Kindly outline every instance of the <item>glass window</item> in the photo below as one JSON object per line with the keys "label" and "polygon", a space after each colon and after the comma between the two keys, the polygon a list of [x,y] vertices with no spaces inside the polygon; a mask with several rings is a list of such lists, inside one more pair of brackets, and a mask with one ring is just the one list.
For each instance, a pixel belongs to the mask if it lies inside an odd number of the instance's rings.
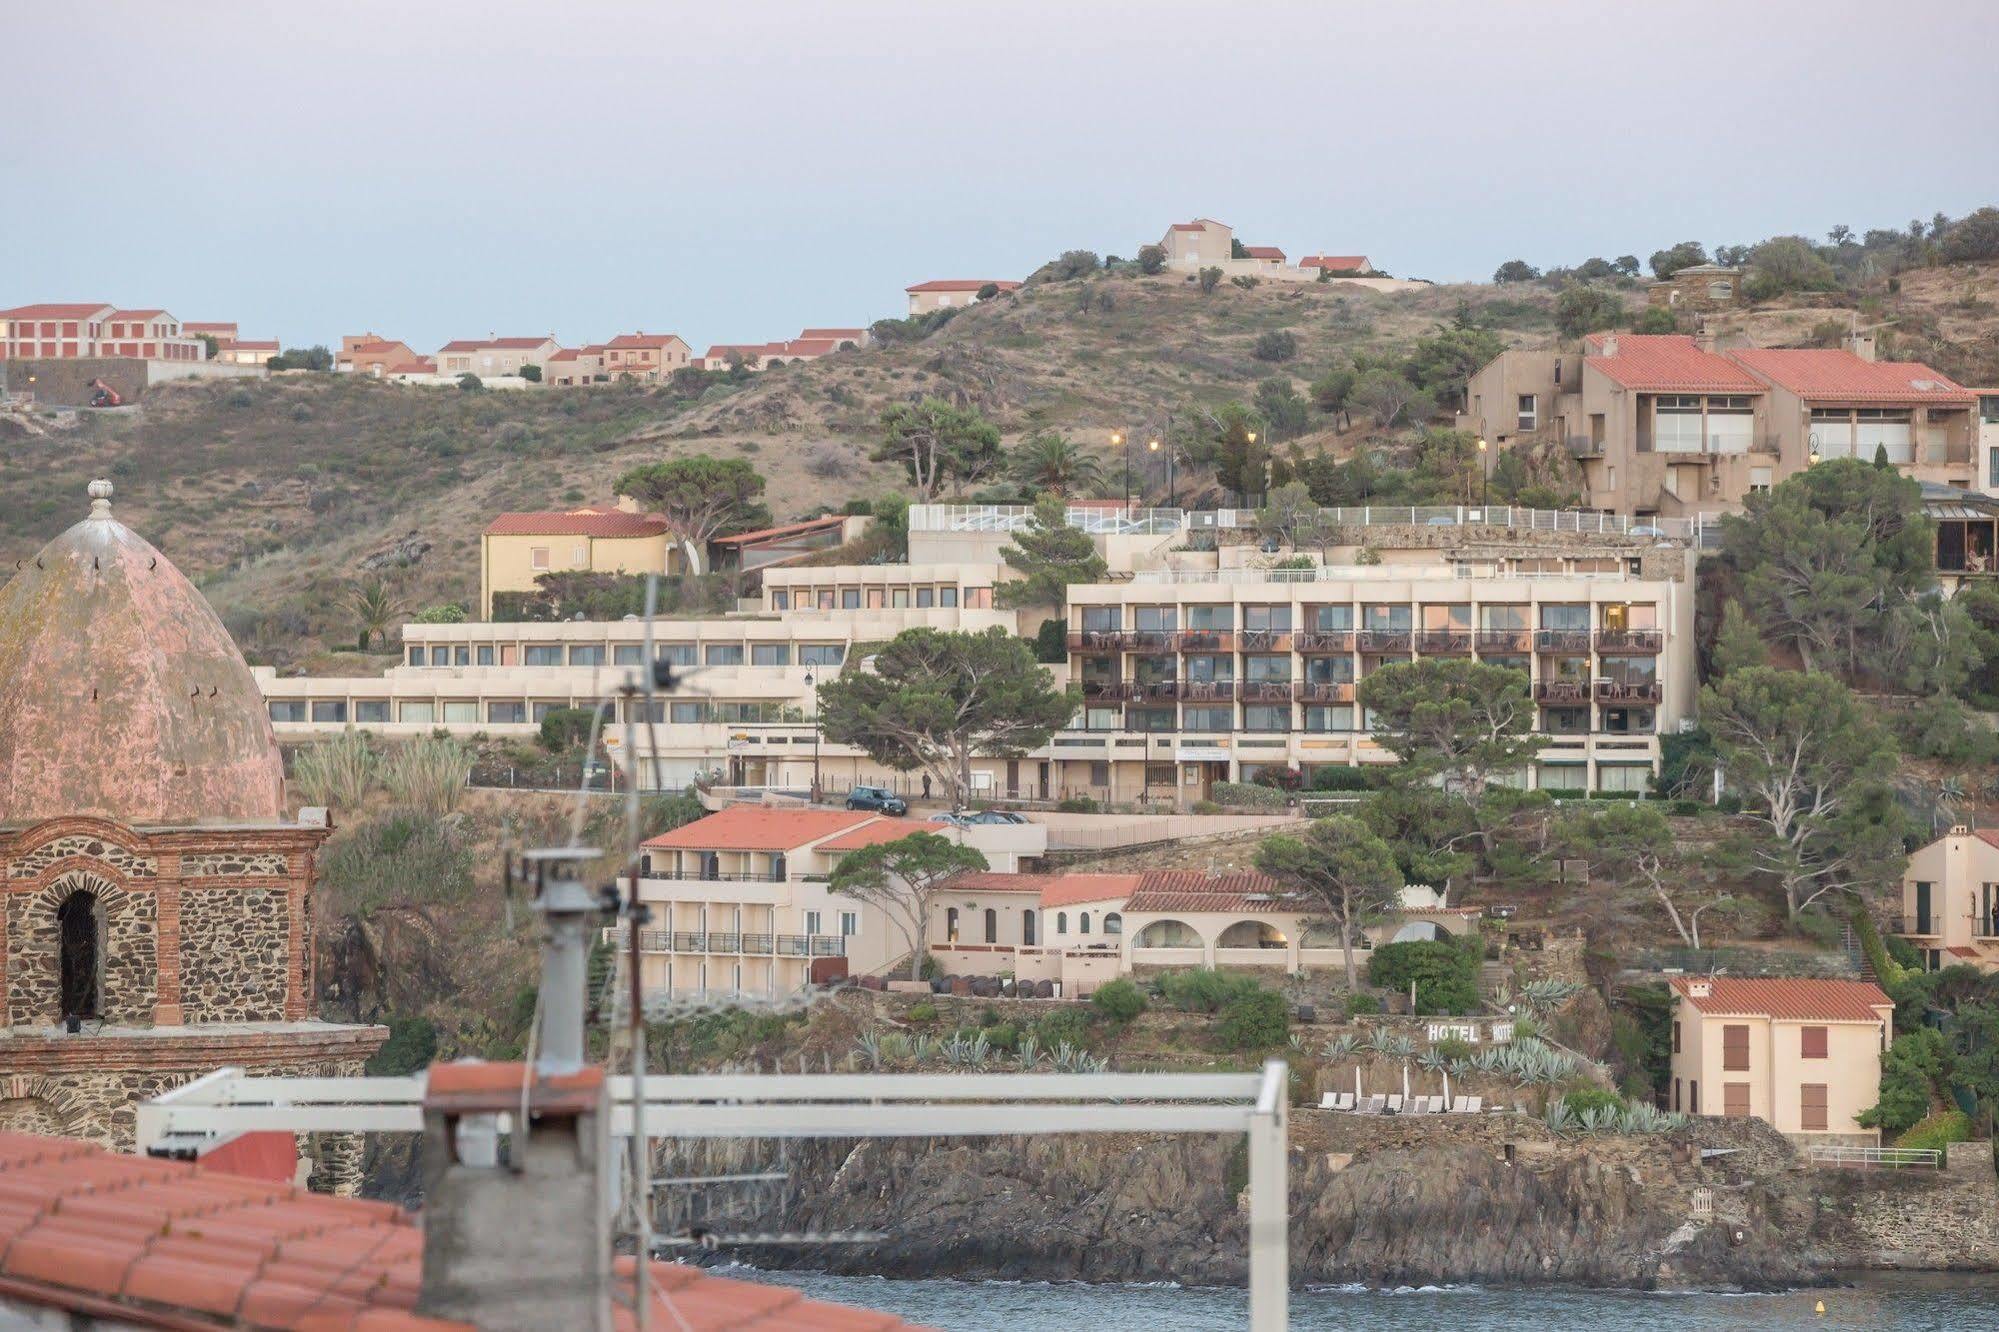
{"label": "glass window", "polygon": [[1114,731],[1122,728],[1122,715],[1119,709],[1112,707],[1090,707],[1085,709],[1084,720],[1084,729],[1092,731]]}
{"label": "glass window", "polygon": [[495,650],[493,646],[489,645],[479,645],[476,649],[476,656],[477,664],[481,666],[490,666],[494,664],[495,656]]}
{"label": "glass window", "polygon": [[691,643],[665,643],[656,646],[658,657],[674,665],[691,666],[696,663],[696,654],[695,645]]}
{"label": "glass window", "polygon": [[1517,428],[1522,431],[1535,431],[1538,427],[1537,396],[1532,394],[1518,395],[1517,412]]}
{"label": "glass window", "polygon": [[442,720],[446,723],[467,723],[476,724],[478,720],[478,704],[474,701],[447,701],[442,704]]}
{"label": "glass window", "polygon": [[613,663],[617,665],[638,665],[642,663],[643,657],[643,650],[642,645],[632,644],[621,644],[613,646]]}
{"label": "glass window", "polygon": [[343,701],[316,701],[311,704],[311,721],[318,723],[345,723],[348,719],[347,704]]}
{"label": "glass window", "polygon": [[1226,732],[1233,730],[1232,709],[1226,706],[1208,706],[1198,707],[1190,706],[1183,709],[1183,730],[1194,730]]}
{"label": "glass window", "polygon": [[915,607],[920,608],[931,608],[934,604],[934,589],[927,587],[917,587],[915,591]]}
{"label": "glass window", "polygon": [[526,722],[526,707],[521,701],[492,701],[487,704],[487,720],[489,724],[517,724]]}
{"label": "glass window", "polygon": [[1307,681],[1316,684],[1329,684],[1352,683],[1355,679],[1353,658],[1342,656],[1315,656],[1307,658],[1305,664]]}
{"label": "glass window", "polygon": [[1551,734],[1582,734],[1589,730],[1590,715],[1587,707],[1544,708],[1542,731]]}
{"label": "glass window", "polygon": [[1134,659],[1134,679],[1139,683],[1147,685],[1172,682],[1176,677],[1176,659],[1171,656],[1147,656]]}
{"label": "glass window", "polygon": [[1176,632],[1178,627],[1178,608],[1174,606],[1139,606],[1134,609],[1136,630],[1143,632]]}
{"label": "glass window", "polygon": [[669,716],[671,722],[677,724],[700,724],[706,721],[706,702],[702,700],[691,701],[671,701]]}
{"label": "glass window", "polygon": [[725,665],[741,665],[744,660],[744,650],[741,644],[709,644],[705,646],[704,657],[705,663],[710,666]]}
{"label": "glass window", "polygon": [[1230,682],[1234,679],[1234,656],[1200,655],[1189,655],[1184,660],[1185,678],[1190,681],[1203,683]]}
{"label": "glass window", "polygon": [[1245,680],[1256,682],[1287,681],[1291,678],[1289,654],[1259,654],[1244,657]]}
{"label": "glass window", "polygon": [[835,605],[835,593],[833,589],[819,589],[816,596],[817,608],[823,610],[832,610]]}
{"label": "glass window", "polygon": [[1548,604],[1541,607],[1541,628],[1550,630],[1585,631],[1589,629],[1589,607],[1585,604]]}
{"label": "glass window", "polygon": [[1108,787],[1110,780],[1110,764],[1105,761],[1091,761],[1089,771],[1089,780],[1091,785],[1101,787]]}
{"label": "glass window", "polygon": [[1502,632],[1513,631],[1523,631],[1529,628],[1528,607],[1516,604],[1486,604],[1479,608],[1479,627],[1484,630]]}
{"label": "glass window", "polygon": [[1216,631],[1232,631],[1234,623],[1233,605],[1229,604],[1214,605],[1194,605],[1186,608],[1188,629],[1193,630]]}
{"label": "glass window", "polygon": [[453,649],[453,665],[458,666],[469,666],[471,662],[470,645],[455,645]]}
{"label": "glass window", "polygon": [[425,649],[419,645],[410,645],[407,650],[409,665],[419,667],[425,665]]}
{"label": "glass window", "polygon": [[386,723],[389,719],[389,703],[385,700],[361,700],[354,704],[354,721],[359,724]]}
{"label": "glass window", "polygon": [[1411,606],[1374,604],[1363,607],[1362,629],[1368,632],[1406,633],[1412,631],[1413,613]]}
{"label": "glass window", "polygon": [[890,608],[907,608],[910,604],[910,593],[908,588],[903,587],[890,588]]}
{"label": "glass window", "polygon": [[1243,607],[1245,631],[1255,631],[1287,632],[1292,628],[1291,607],[1286,605],[1251,605]]}
{"label": "glass window", "polygon": [[1132,708],[1127,715],[1127,728],[1132,731],[1149,732],[1172,732],[1175,728],[1175,711],[1170,708]]}
{"label": "glass window", "polygon": [[1291,709],[1285,705],[1246,705],[1244,709],[1244,730],[1249,731],[1278,732],[1290,729]]}
{"label": "glass window", "polygon": [[1081,609],[1081,627],[1084,632],[1114,632],[1122,629],[1121,607],[1114,606],[1086,606]]}
{"label": "glass window", "polygon": [[524,664],[528,666],[559,666],[562,662],[562,647],[551,645],[527,645],[524,650]]}
{"label": "glass window", "polygon": [[790,598],[788,590],[772,590],[771,595],[771,607],[776,610],[788,610]]}
{"label": "glass window", "polygon": [[1598,770],[1598,790],[1606,792],[1644,792],[1650,789],[1651,779],[1651,769],[1649,764],[1601,764]]}
{"label": "glass window", "polygon": [[1472,626],[1472,610],[1469,604],[1458,603],[1454,604],[1430,604],[1422,607],[1422,624],[1425,631],[1469,631]]}
{"label": "glass window", "polygon": [[267,704],[270,718],[273,722],[305,722],[307,718],[307,703],[302,700],[274,700]]}
{"label": "glass window", "polygon": [[605,660],[605,649],[603,645],[571,645],[568,650],[568,664],[572,666],[601,666]]}
{"label": "glass window", "polygon": [[430,665],[435,666],[445,666],[449,664],[450,656],[450,649],[448,645],[441,645],[430,648]]}
{"label": "glass window", "polygon": [[1305,707],[1305,722],[1304,729],[1308,732],[1347,732],[1353,729],[1354,710],[1352,706],[1314,706]]}
{"label": "glass window", "polygon": [[1321,605],[1308,608],[1307,614],[1310,630],[1314,632],[1343,632],[1353,629],[1353,608],[1349,605]]}
{"label": "glass window", "polygon": [[435,705],[429,702],[403,702],[398,707],[398,721],[406,723],[429,724],[435,722]]}
{"label": "glass window", "polygon": [[798,647],[798,659],[800,664],[806,666],[836,666],[844,663],[845,645],[837,644],[803,644]]}
{"label": "glass window", "polygon": [[758,666],[789,666],[791,659],[791,648],[789,644],[774,644],[765,643],[751,645],[751,664]]}
{"label": "glass window", "polygon": [[939,605],[943,607],[957,607],[959,598],[958,589],[954,587],[940,587],[938,591]]}
{"label": "glass window", "polygon": [[535,701],[530,706],[530,718],[534,723],[538,724],[545,720],[551,713],[566,706],[565,704],[548,701]]}
{"label": "glass window", "polygon": [[861,604],[860,588],[843,588],[840,592],[840,608],[845,609],[859,609]]}
{"label": "glass window", "polygon": [[1558,765],[1549,763],[1538,768],[1538,787],[1545,791],[1568,792],[1582,792],[1587,790],[1587,774],[1585,766],[1581,764]]}

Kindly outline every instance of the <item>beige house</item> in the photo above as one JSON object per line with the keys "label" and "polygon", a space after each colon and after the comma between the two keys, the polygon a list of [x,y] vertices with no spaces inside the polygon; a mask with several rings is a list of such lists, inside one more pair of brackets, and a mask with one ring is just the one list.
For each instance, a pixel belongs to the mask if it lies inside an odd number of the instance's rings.
{"label": "beige house", "polygon": [[1046,829],[1034,824],[961,827],[855,811],[738,804],[643,843],[639,893],[653,909],[654,921],[640,936],[643,981],[647,989],[684,996],[720,992],[771,995],[794,992],[814,979],[882,973],[903,964],[914,944],[891,914],[878,905],[831,891],[827,878],[848,853],[922,832],[942,835],[979,850],[996,869],[1010,873],[1046,849]]}
{"label": "beige house", "polygon": [[1223,266],[1233,257],[1233,229],[1226,224],[1210,219],[1198,219],[1190,222],[1172,223],[1158,243],[1166,253],[1166,263],[1169,268],[1194,270],[1202,267]]}
{"label": "beige house", "polygon": [[626,375],[644,381],[661,379],[690,364],[692,348],[676,334],[646,334],[641,332],[616,336],[602,347],[603,372],[615,381]]}
{"label": "beige house", "polygon": [[945,307],[963,307],[976,303],[978,292],[990,286],[1002,294],[1019,289],[1022,284],[1018,281],[998,279],[941,279],[928,281],[905,288],[908,301],[908,316],[920,316]]}
{"label": "beige house", "polygon": [[609,377],[605,370],[605,344],[592,344],[582,348],[565,348],[554,352],[542,367],[543,383],[550,386],[578,386],[608,381]]}
{"label": "beige house", "polygon": [[1902,913],[1898,933],[1919,950],[1929,970],[1968,963],[1984,971],[1999,970],[1999,832],[1958,826],[1910,856],[1902,881]]}
{"label": "beige house", "polygon": [[1827,457],[1874,457],[1878,445],[1907,476],[1962,486],[1974,485],[1973,395],[1921,363],[1877,363],[1865,338],[1848,349],[1749,349],[1721,351],[1695,336],[1600,333],[1584,338],[1580,351],[1509,349],[1471,377],[1457,425],[1500,446],[1486,456],[1495,462],[1500,448],[1563,447],[1583,469],[1586,506],[1612,513],[1703,519],[1739,510],[1744,499]]}
{"label": "beige house", "polygon": [[490,620],[496,593],[534,593],[539,576],[555,572],[675,573],[684,569],[684,555],[669,538],[663,520],[621,510],[585,507],[567,511],[501,513],[483,530],[481,548],[481,615]]}
{"label": "beige house", "polygon": [[278,339],[265,340],[236,340],[219,348],[214,359],[223,363],[257,366],[264,366],[281,353]]}
{"label": "beige house", "polygon": [[481,378],[517,376],[525,365],[543,366],[561,348],[552,336],[544,337],[519,337],[455,340],[441,347],[434,358],[439,374],[455,378],[469,373]]}
{"label": "beige house", "polygon": [[360,335],[343,335],[334,365],[336,372],[361,374],[382,377],[397,367],[425,362],[423,358],[403,341],[383,338],[373,332]]}
{"label": "beige house", "polygon": [[1682,978],[1673,978],[1670,1109],[1694,1115],[1762,1118],[1784,1133],[1812,1142],[1878,1143],[1878,1131],[1860,1127],[1859,1116],[1878,1102],[1882,1054],[1892,1039],[1893,1001],[1873,982],[1819,979]]}

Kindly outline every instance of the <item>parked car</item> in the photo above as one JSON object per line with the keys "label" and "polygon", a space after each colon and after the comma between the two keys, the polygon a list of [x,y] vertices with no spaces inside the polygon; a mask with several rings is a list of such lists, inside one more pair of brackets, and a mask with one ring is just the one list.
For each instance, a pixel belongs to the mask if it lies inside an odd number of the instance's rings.
{"label": "parked car", "polygon": [[849,792],[844,806],[850,810],[872,810],[896,816],[907,815],[908,806],[906,801],[882,788],[861,786],[855,786]]}
{"label": "parked car", "polygon": [[1011,811],[997,810],[985,810],[968,814],[966,818],[969,823],[990,825],[997,824],[1022,825],[1030,822],[1023,815]]}
{"label": "parked car", "polygon": [[1458,525],[1456,517],[1448,515],[1435,515],[1426,521],[1426,526],[1439,527],[1453,527]]}
{"label": "parked car", "polygon": [[1655,525],[1641,524],[1627,528],[1627,534],[1636,537],[1646,537],[1661,538],[1666,536],[1664,530]]}

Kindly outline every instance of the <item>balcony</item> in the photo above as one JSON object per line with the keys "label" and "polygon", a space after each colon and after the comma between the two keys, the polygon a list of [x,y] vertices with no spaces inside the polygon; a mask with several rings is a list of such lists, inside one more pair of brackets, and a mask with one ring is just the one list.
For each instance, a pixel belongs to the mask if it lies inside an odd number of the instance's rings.
{"label": "balcony", "polygon": [[1177,700],[1183,696],[1184,683],[1176,680],[1139,681],[1140,699],[1147,702]]}
{"label": "balcony", "polygon": [[1604,453],[1604,442],[1587,435],[1572,435],[1567,437],[1564,442],[1567,451],[1571,457],[1579,460],[1602,457]]}
{"label": "balcony", "polygon": [[1211,653],[1228,652],[1234,650],[1234,634],[1229,631],[1205,630],[1185,630],[1175,635],[1177,650],[1184,653]]}
{"label": "balcony", "polygon": [[1531,632],[1525,629],[1511,630],[1484,629],[1475,632],[1474,640],[1477,650],[1482,653],[1523,653],[1529,650],[1531,639]]}
{"label": "balcony", "polygon": [[1357,646],[1361,653],[1383,655],[1409,653],[1413,647],[1414,635],[1411,630],[1362,630],[1357,635]]}
{"label": "balcony", "polygon": [[1127,644],[1128,635],[1121,631],[1086,630],[1081,632],[1073,632],[1068,635],[1067,644],[1069,651],[1076,653],[1093,654],[1109,654],[1123,651]]}
{"label": "balcony", "polygon": [[1542,680],[1534,683],[1533,696],[1537,702],[1556,705],[1587,704],[1590,700],[1590,687],[1588,682],[1579,680]]}
{"label": "balcony", "polygon": [[1659,653],[1663,646],[1663,633],[1656,629],[1628,629],[1622,630],[1605,629],[1597,631],[1595,638],[1596,649],[1602,653]]}
{"label": "balcony", "polygon": [[1135,681],[1117,680],[1090,681],[1085,680],[1082,685],[1082,693],[1085,701],[1140,701],[1144,696],[1144,687]]}
{"label": "balcony", "polygon": [[1590,652],[1592,640],[1590,632],[1585,629],[1554,629],[1544,628],[1534,632],[1535,652],[1546,654],[1586,654]]}
{"label": "balcony", "polygon": [[1320,683],[1306,683],[1300,687],[1300,700],[1306,703],[1352,703],[1356,698],[1356,685],[1351,682],[1324,682]]}
{"label": "balcony", "polygon": [[780,957],[817,957],[845,955],[845,940],[843,936],[781,934],[775,936],[776,955]]}
{"label": "balcony", "polygon": [[1935,914],[1929,915],[1908,915],[1903,917],[1900,933],[1906,936],[1920,938],[1941,936],[1941,917]]}
{"label": "balcony", "polygon": [[1151,652],[1171,652],[1179,635],[1175,631],[1153,630],[1128,631],[1122,635],[1127,650]]}
{"label": "balcony", "polygon": [[659,874],[655,877],[674,878],[689,882],[716,882],[773,884],[787,881],[785,876],[774,874],[767,871],[741,871],[731,872],[716,870],[702,870],[697,866],[687,872]]}
{"label": "balcony", "polygon": [[1472,630],[1423,630],[1416,635],[1416,648],[1420,653],[1436,655],[1467,655],[1472,651],[1473,641]]}
{"label": "balcony", "polygon": [[1600,680],[1595,683],[1595,697],[1598,702],[1614,704],[1657,704],[1662,699],[1662,687],[1658,681],[1632,681]]}
{"label": "balcony", "polygon": [[742,936],[735,932],[712,932],[707,935],[707,948],[710,953],[735,953],[740,951]]}
{"label": "balcony", "polygon": [[1355,644],[1355,633],[1351,630],[1300,632],[1293,636],[1295,649],[1304,654],[1344,654],[1353,652]]}
{"label": "balcony", "polygon": [[1241,686],[1241,700],[1246,703],[1266,703],[1289,702],[1293,698],[1294,687],[1292,681],[1246,681]]}
{"label": "balcony", "polygon": [[1232,702],[1236,696],[1236,686],[1233,680],[1216,681],[1182,681],[1179,686],[1181,700],[1189,702]]}
{"label": "balcony", "polygon": [[1288,630],[1245,630],[1237,635],[1238,649],[1243,652],[1279,652],[1290,651],[1293,634]]}

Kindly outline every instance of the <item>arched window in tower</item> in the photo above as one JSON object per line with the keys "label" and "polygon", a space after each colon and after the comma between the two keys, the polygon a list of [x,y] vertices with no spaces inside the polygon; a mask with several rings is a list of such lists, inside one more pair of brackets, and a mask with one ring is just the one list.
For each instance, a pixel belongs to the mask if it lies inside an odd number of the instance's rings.
{"label": "arched window in tower", "polygon": [[984,912],[984,943],[993,944],[997,943],[997,914],[995,909],[987,908]]}
{"label": "arched window in tower", "polygon": [[61,1016],[94,1019],[100,1016],[99,933],[98,899],[92,891],[79,890],[66,897],[57,909],[59,976]]}

